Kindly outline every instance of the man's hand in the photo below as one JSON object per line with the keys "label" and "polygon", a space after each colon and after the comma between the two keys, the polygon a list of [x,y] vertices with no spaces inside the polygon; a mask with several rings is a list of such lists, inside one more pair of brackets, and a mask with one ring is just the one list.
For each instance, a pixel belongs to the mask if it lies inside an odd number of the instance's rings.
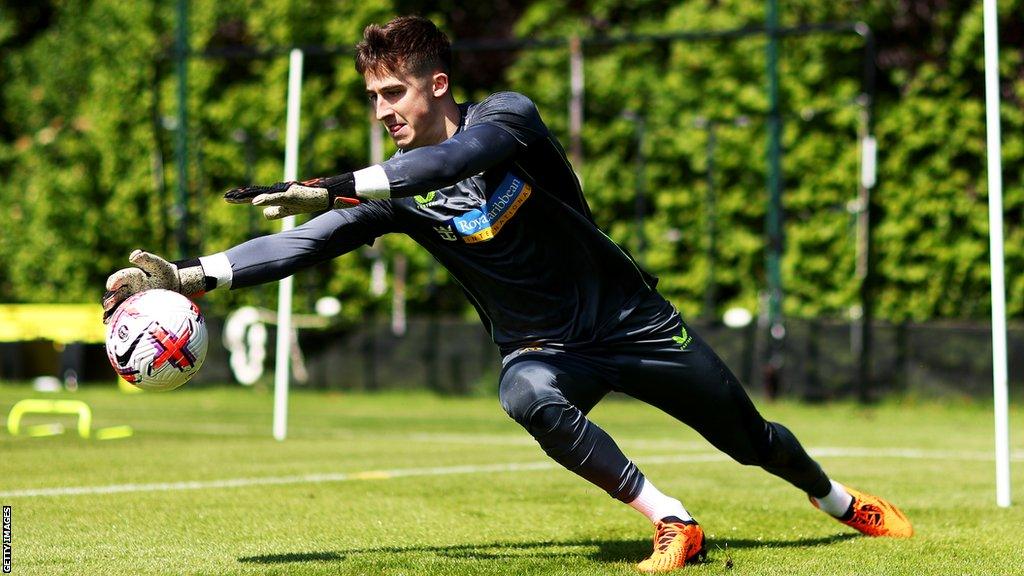
{"label": "man's hand", "polygon": [[269,186],[252,186],[236,188],[229,191],[223,196],[228,203],[247,203],[264,207],[264,214],[267,219],[278,219],[286,216],[335,208],[345,208],[354,206],[360,203],[355,194],[354,179],[350,172],[342,175],[328,178],[320,178],[299,182],[282,182]]}
{"label": "man's hand", "polygon": [[108,323],[114,312],[121,303],[133,294],[150,289],[167,289],[187,295],[202,293],[205,287],[205,276],[202,268],[197,259],[192,266],[182,266],[167,261],[157,255],[140,250],[134,250],[129,257],[129,261],[136,266],[119,270],[108,276],[102,302],[104,311],[103,322]]}

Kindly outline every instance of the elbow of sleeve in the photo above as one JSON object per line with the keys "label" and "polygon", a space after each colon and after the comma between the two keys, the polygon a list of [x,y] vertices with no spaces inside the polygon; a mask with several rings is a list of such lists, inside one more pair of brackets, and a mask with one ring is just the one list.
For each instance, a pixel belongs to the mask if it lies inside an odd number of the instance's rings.
{"label": "elbow of sleeve", "polygon": [[429,173],[435,176],[431,179],[436,183],[445,183],[453,181],[460,177],[465,169],[467,163],[457,155],[445,150],[439,150],[425,167]]}
{"label": "elbow of sleeve", "polygon": [[464,173],[468,163],[449,151],[435,149],[429,154],[421,155],[415,158],[414,164],[408,164],[410,170],[406,171],[404,178],[395,178],[392,182],[392,196],[405,196],[422,193],[449,185],[465,177]]}

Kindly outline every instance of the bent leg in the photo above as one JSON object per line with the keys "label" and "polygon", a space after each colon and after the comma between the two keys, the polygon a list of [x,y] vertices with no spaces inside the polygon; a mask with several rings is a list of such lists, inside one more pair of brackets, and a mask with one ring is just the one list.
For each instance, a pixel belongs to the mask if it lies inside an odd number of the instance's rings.
{"label": "bent leg", "polygon": [[608,392],[596,370],[579,360],[574,360],[563,354],[528,354],[517,358],[504,367],[501,375],[499,392],[502,408],[532,435],[546,453],[564,467],[606,491],[613,497],[625,502],[634,501],[643,485],[643,476],[632,461],[627,458],[607,433],[586,418],[586,413]]}
{"label": "bent leg", "polygon": [[693,428],[717,448],[742,464],[759,466],[815,497],[825,496],[831,489],[830,481],[821,468],[806,452],[794,435],[783,425],[765,420],[760,414],[739,381],[708,345],[691,331],[692,340],[681,350],[677,345],[644,355],[630,355],[634,359],[622,362],[624,392],[659,408]]}

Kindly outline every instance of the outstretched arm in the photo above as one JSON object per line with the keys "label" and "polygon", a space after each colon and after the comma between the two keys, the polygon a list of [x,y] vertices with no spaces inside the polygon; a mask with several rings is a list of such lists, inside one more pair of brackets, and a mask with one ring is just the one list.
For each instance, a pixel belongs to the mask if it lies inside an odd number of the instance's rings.
{"label": "outstretched arm", "polygon": [[393,213],[385,202],[367,202],[349,211],[330,211],[294,229],[253,239],[222,252],[201,257],[171,262],[153,254],[136,249],[128,259],[134,266],[116,271],[108,279],[102,301],[106,323],[120,304],[131,295],[144,290],[159,288],[176,291],[193,297],[216,288],[238,288],[279,280],[303,268],[331,259],[372,241],[378,236],[394,230]]}
{"label": "outstretched arm", "polygon": [[505,161],[516,153],[519,142],[511,133],[495,124],[481,123],[470,127],[440,144],[418,148],[396,156],[386,162],[351,173],[299,182],[284,182],[269,186],[251,186],[229,190],[224,199],[232,203],[249,203],[264,207],[264,215],[269,219],[281,218],[288,215],[334,208],[348,208],[359,204],[361,200],[412,196],[450,185]]}
{"label": "outstretched arm", "polygon": [[233,288],[245,287],[275,281],[293,274],[298,270],[324,262],[351,251],[362,245],[372,243],[378,236],[395,230],[392,210],[386,202],[365,202],[352,209],[329,211],[294,229],[253,239],[233,247],[222,253],[230,267],[218,274],[218,286],[229,285]]}
{"label": "outstretched arm", "polygon": [[414,149],[394,157],[384,163],[372,166],[354,173],[354,186],[357,196],[367,198],[382,198],[405,197],[426,193],[452,184],[497,165],[509,159],[517,152],[519,144],[516,138],[506,130],[496,124],[482,123],[470,127],[440,144]]}

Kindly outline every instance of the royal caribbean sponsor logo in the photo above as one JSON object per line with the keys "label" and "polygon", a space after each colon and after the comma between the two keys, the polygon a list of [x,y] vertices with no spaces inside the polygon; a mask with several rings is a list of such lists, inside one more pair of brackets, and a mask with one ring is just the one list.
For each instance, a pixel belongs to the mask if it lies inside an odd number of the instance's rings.
{"label": "royal caribbean sponsor logo", "polygon": [[496,191],[480,209],[473,210],[453,219],[452,224],[456,233],[467,243],[474,243],[486,241],[495,237],[506,223],[512,218],[529,197],[532,191],[531,187],[523,181],[510,173],[503,180]]}

